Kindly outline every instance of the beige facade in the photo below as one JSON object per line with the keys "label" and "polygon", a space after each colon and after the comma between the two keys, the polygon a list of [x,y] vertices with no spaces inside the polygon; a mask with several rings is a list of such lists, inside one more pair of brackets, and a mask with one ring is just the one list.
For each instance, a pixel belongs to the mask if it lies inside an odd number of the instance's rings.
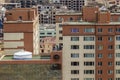
{"label": "beige facade", "polygon": [[[95,47],[95,42],[93,41],[84,41],[84,37],[90,37],[88,36],[63,36],[63,46],[64,44],[63,51],[63,55],[62,53],[63,57],[63,62],[62,69],[63,67],[63,72],[62,77],[63,75],[63,80],[88,80],[85,78],[91,78],[91,80],[95,80],[95,74],[84,74],[84,70],[94,70],[95,72],[95,65],[91,66],[86,66],[85,67],[84,62],[91,62],[95,63],[95,57],[84,57],[85,54],[90,54],[95,55],[95,49],[89,50],[84,49],[84,45],[94,45]],[[76,50],[71,49],[72,44],[73,45],[79,45],[79,49],[74,49]],[[71,37],[79,37],[79,41],[71,41]],[[71,71],[73,70],[79,70],[79,74],[70,74],[72,73]],[[72,62],[78,62],[79,65],[73,65]],[[92,37],[96,38],[94,36],[90,36]]]}

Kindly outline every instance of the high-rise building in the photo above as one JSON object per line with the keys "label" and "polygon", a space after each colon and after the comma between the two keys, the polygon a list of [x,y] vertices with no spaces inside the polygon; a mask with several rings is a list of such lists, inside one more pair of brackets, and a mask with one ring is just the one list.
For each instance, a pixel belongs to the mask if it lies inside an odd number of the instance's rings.
{"label": "high-rise building", "polygon": [[70,10],[81,11],[83,6],[86,5],[86,0],[53,0],[53,3],[56,4],[60,4],[64,6],[68,6],[66,7]]}
{"label": "high-rise building", "polygon": [[85,7],[83,8],[82,17],[83,17],[81,22],[65,22],[61,24],[61,26],[63,29],[63,34],[62,32],[63,38],[63,44],[62,63],[62,74],[63,72],[62,80],[119,80],[120,78],[120,63],[120,52],[120,24],[119,19],[116,21],[111,21],[111,17],[112,17],[109,11],[103,10],[99,11],[98,7]]}
{"label": "high-rise building", "polygon": [[37,9],[35,8],[15,8],[17,9],[8,10],[5,15],[7,16],[5,16],[4,25],[4,50],[6,54],[13,54],[15,52],[20,50],[24,50],[32,52],[34,54],[39,54],[39,22],[37,13]]}

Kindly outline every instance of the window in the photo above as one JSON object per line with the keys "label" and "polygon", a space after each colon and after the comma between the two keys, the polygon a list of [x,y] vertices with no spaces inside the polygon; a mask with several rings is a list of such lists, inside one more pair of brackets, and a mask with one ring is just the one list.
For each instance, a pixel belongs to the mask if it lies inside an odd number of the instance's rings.
{"label": "window", "polygon": [[116,74],[120,74],[120,69],[118,70],[116,70]]}
{"label": "window", "polygon": [[46,34],[51,35],[53,33],[48,33]]}
{"label": "window", "polygon": [[72,28],[71,31],[73,33],[78,33],[79,31],[79,29],[77,28]]}
{"label": "window", "polygon": [[116,61],[116,65],[119,66],[120,66],[120,61]]}
{"label": "window", "polygon": [[94,41],[94,37],[89,36],[85,36],[84,39],[84,41]]}
{"label": "window", "polygon": [[84,78],[84,80],[94,80],[94,78]]}
{"label": "window", "polygon": [[71,78],[71,80],[79,80],[79,78]]}
{"label": "window", "polygon": [[79,37],[71,37],[71,41],[79,41]]}
{"label": "window", "polygon": [[46,33],[40,33],[40,35],[44,35]]}
{"label": "window", "polygon": [[112,74],[113,72],[113,70],[108,70],[108,74]]}
{"label": "window", "polygon": [[73,18],[71,17],[67,20],[72,21],[73,21]]}
{"label": "window", "polygon": [[63,40],[63,37],[59,37],[59,40]]}
{"label": "window", "polygon": [[98,78],[98,80],[102,80],[102,78]]}
{"label": "window", "polygon": [[95,32],[95,29],[93,28],[86,28],[85,27],[84,32]]}
{"label": "window", "polygon": [[98,41],[102,41],[102,37],[100,35],[98,38]]}
{"label": "window", "polygon": [[84,53],[84,58],[94,58],[94,54],[92,53]]}
{"label": "window", "polygon": [[108,66],[112,66],[114,64],[112,62],[108,62]]}
{"label": "window", "polygon": [[98,74],[102,74],[102,70],[98,70]]}
{"label": "window", "polygon": [[116,78],[116,80],[120,80],[120,76],[119,78]]}
{"label": "window", "polygon": [[120,36],[116,36],[116,40],[119,41],[120,41]]}
{"label": "window", "polygon": [[103,45],[98,45],[98,50],[103,50]]}
{"label": "window", "polygon": [[71,74],[79,74],[79,70],[71,70]]}
{"label": "window", "polygon": [[59,33],[62,34],[62,30],[59,30]]}
{"label": "window", "polygon": [[71,58],[79,58],[79,53],[72,53],[71,56]]}
{"label": "window", "polygon": [[120,32],[120,28],[116,28],[116,32]]}
{"label": "window", "polygon": [[79,66],[79,62],[71,62],[71,66]]}
{"label": "window", "polygon": [[94,62],[84,62],[84,66],[94,66]]}
{"label": "window", "polygon": [[84,49],[94,49],[94,45],[84,45]]}
{"label": "window", "polygon": [[112,28],[108,28],[108,32],[113,32],[113,29]]}
{"label": "window", "polygon": [[120,45],[116,45],[116,49],[120,49]]}
{"label": "window", "polygon": [[102,32],[102,28],[98,28],[98,32]]}
{"label": "window", "polygon": [[79,49],[79,45],[71,45],[71,49]]}
{"label": "window", "polygon": [[94,74],[94,70],[84,70],[84,74]]}
{"label": "window", "polygon": [[112,58],[113,56],[112,52],[111,54],[110,52],[108,55],[108,58]]}
{"label": "window", "polygon": [[108,41],[113,41],[113,37],[109,36],[108,39]]}
{"label": "window", "polygon": [[102,52],[101,54],[100,52],[98,55],[98,58],[102,58],[103,56]]}
{"label": "window", "polygon": [[110,50],[113,49],[113,45],[108,45],[108,49]]}
{"label": "window", "polygon": [[102,62],[98,62],[98,66],[102,66]]}
{"label": "window", "polygon": [[116,53],[116,57],[120,57],[120,53]]}
{"label": "window", "polygon": [[108,80],[112,80],[112,78],[108,78]]}

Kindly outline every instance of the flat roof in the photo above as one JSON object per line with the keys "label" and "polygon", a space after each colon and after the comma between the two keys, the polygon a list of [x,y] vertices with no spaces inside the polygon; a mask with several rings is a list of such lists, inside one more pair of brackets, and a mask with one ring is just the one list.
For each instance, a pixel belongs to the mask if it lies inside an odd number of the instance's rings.
{"label": "flat roof", "polygon": [[[26,61],[39,60],[50,60],[50,57],[49,56],[45,56],[36,55],[32,56],[32,59],[30,60],[24,60],[22,61]],[[19,61],[21,60],[17,60],[13,59],[13,55],[3,55],[0,59],[0,61]]]}
{"label": "flat roof", "polygon": [[60,24],[65,25],[120,25],[120,22],[114,22],[106,23],[102,23],[90,22],[86,22],[82,21],[80,22],[65,22]]}

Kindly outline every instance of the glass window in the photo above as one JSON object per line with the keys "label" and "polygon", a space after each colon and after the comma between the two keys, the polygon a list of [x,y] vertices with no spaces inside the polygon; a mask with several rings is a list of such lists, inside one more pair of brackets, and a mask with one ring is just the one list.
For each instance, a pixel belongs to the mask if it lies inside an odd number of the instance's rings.
{"label": "glass window", "polygon": [[116,80],[120,80],[120,76],[119,78],[116,78]]}
{"label": "glass window", "polygon": [[84,58],[94,58],[94,53],[84,53]]}
{"label": "glass window", "polygon": [[79,37],[71,37],[71,41],[79,41]]}
{"label": "glass window", "polygon": [[63,37],[59,37],[59,40],[63,40]]}
{"label": "glass window", "polygon": [[84,66],[94,66],[94,62],[84,62]]}
{"label": "glass window", "polygon": [[102,70],[98,70],[98,74],[102,74]]}
{"label": "glass window", "polygon": [[108,55],[108,58],[112,58],[113,56],[112,52],[111,54],[110,52]]}
{"label": "glass window", "polygon": [[84,74],[94,74],[94,70],[84,70]]}
{"label": "glass window", "polygon": [[120,69],[118,69],[117,71],[116,69],[116,74],[120,74]]}
{"label": "glass window", "polygon": [[102,58],[103,56],[102,52],[101,54],[100,52],[98,55],[98,58]]}
{"label": "glass window", "polygon": [[116,32],[120,32],[120,28],[116,28]]}
{"label": "glass window", "polygon": [[108,39],[108,41],[113,41],[113,37],[109,36]]}
{"label": "glass window", "polygon": [[71,53],[71,58],[79,58],[79,53]]}
{"label": "glass window", "polygon": [[79,78],[71,78],[71,80],[79,80]]}
{"label": "glass window", "polygon": [[113,70],[108,70],[108,74],[112,74],[113,72]]}
{"label": "glass window", "polygon": [[119,41],[120,41],[120,36],[116,36],[116,40]]}
{"label": "glass window", "polygon": [[108,66],[112,66],[114,64],[112,62],[108,62]]}
{"label": "glass window", "polygon": [[116,57],[120,57],[120,53],[116,53]]}
{"label": "glass window", "polygon": [[98,62],[98,66],[102,66],[102,62]]}
{"label": "glass window", "polygon": [[108,80],[112,80],[112,78],[108,78]]}
{"label": "glass window", "polygon": [[84,49],[94,49],[94,45],[84,45]]}
{"label": "glass window", "polygon": [[98,45],[98,50],[103,50],[103,45]]}
{"label": "glass window", "polygon": [[71,62],[71,66],[79,66],[79,62]]}
{"label": "glass window", "polygon": [[98,78],[98,80],[102,80],[102,78]]}
{"label": "glass window", "polygon": [[85,27],[84,32],[95,32],[95,29],[93,28],[86,28]]}
{"label": "glass window", "polygon": [[120,61],[116,61],[116,65],[119,66],[120,66]]}
{"label": "glass window", "polygon": [[73,33],[78,33],[79,31],[79,29],[77,28],[72,28],[71,31]]}
{"label": "glass window", "polygon": [[85,36],[84,39],[84,41],[94,41],[94,37],[89,36]]}
{"label": "glass window", "polygon": [[71,49],[79,49],[79,45],[71,45]]}
{"label": "glass window", "polygon": [[79,74],[79,70],[71,70],[71,74]]}
{"label": "glass window", "polygon": [[98,41],[102,41],[102,36],[99,36],[98,39]]}
{"label": "glass window", "polygon": [[102,32],[102,28],[98,28],[98,32]]}
{"label": "glass window", "polygon": [[113,45],[108,45],[108,49],[111,50],[109,49],[113,49]]}
{"label": "glass window", "polygon": [[113,32],[113,28],[108,28],[108,32]]}
{"label": "glass window", "polygon": [[84,80],[94,80],[94,78],[84,78]]}
{"label": "glass window", "polygon": [[62,30],[59,30],[59,33],[62,34]]}
{"label": "glass window", "polygon": [[120,45],[116,45],[116,49],[120,49]]}

